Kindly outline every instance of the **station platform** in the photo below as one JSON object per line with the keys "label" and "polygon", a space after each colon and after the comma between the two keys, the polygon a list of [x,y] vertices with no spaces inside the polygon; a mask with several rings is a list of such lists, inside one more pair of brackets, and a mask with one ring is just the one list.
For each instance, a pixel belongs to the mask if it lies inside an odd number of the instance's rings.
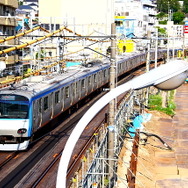
{"label": "station platform", "polygon": [[138,158],[136,180],[135,188],[172,188],[188,188],[188,84],[186,83],[179,87],[176,91],[175,97],[176,109],[176,113],[174,117],[171,117],[160,112],[154,111],[150,111],[152,114],[151,122],[150,120],[145,126],[145,131],[156,134],[162,138],[173,150],[168,150],[160,141],[153,137],[149,138],[145,144],[140,143],[139,145]]}

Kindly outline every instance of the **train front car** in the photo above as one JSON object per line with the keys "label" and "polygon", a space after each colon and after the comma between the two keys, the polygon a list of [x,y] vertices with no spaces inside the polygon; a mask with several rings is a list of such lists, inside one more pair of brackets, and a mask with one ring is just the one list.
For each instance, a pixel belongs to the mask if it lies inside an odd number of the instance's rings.
{"label": "train front car", "polygon": [[31,131],[29,128],[29,108],[29,99],[26,97],[18,94],[14,94],[14,92],[10,93],[2,92],[0,94],[0,150],[4,151],[8,151],[23,150],[27,149],[29,142]]}

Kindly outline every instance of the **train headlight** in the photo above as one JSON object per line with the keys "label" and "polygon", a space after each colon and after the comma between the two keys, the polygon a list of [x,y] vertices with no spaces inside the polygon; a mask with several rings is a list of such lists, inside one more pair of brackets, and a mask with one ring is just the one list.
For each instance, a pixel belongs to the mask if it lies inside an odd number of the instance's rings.
{"label": "train headlight", "polygon": [[18,129],[17,133],[19,134],[23,134],[27,132],[27,129],[23,128],[19,129]]}

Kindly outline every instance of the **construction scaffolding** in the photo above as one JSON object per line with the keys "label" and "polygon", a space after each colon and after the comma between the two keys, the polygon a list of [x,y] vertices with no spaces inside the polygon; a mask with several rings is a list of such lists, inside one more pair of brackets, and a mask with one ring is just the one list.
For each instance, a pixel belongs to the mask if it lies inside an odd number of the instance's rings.
{"label": "construction scaffolding", "polygon": [[[72,179],[72,183],[71,188],[75,188],[82,187],[82,188],[91,187],[95,188],[99,187],[103,188],[104,187],[113,187],[117,184],[118,174],[117,176],[118,161],[123,159],[119,159],[119,155],[124,145],[125,139],[132,148],[134,139],[129,135],[128,127],[131,126],[132,119],[136,117],[143,109],[140,109],[144,106],[138,105],[137,100],[138,100],[137,96],[145,95],[145,89],[142,90],[136,91],[130,90],[125,96],[118,108],[116,112],[113,126],[109,126],[103,123],[100,132],[96,135],[92,145],[86,152],[82,160],[81,166]],[[108,158],[108,136],[109,132],[112,132],[114,136],[114,148],[113,150],[114,154],[114,158]],[[113,175],[109,180],[108,178],[109,174],[108,172],[108,168],[112,168]],[[124,187],[128,187],[128,182],[119,178],[119,181],[124,184]],[[126,172],[129,171],[130,165],[125,161],[127,168]],[[115,165],[112,167],[109,164],[109,161],[112,161],[113,160]],[[128,151],[132,151],[131,147]],[[131,152],[129,158],[130,160]]]}

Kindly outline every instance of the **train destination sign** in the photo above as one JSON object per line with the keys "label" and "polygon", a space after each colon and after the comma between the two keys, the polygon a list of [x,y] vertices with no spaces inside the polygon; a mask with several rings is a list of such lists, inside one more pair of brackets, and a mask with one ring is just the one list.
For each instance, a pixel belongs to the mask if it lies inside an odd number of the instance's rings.
{"label": "train destination sign", "polygon": [[5,101],[27,101],[29,100],[25,97],[17,95],[0,95],[0,100]]}

